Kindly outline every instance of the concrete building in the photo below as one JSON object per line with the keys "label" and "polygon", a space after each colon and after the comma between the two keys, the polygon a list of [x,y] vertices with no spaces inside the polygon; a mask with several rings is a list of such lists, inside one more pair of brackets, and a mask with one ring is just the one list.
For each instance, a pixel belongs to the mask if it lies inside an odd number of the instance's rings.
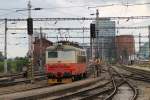
{"label": "concrete building", "polygon": [[116,36],[116,47],[117,57],[118,61],[121,61],[123,63],[127,63],[129,61],[134,60],[135,56],[135,43],[134,36],[132,35],[119,35],[121,36]]}
{"label": "concrete building", "polygon": [[95,23],[96,33],[96,37],[94,41],[94,43],[95,57],[96,57],[100,58],[106,61],[108,61],[112,60],[115,56],[115,21],[111,21],[110,19],[100,19],[99,17],[99,20],[94,21],[96,22],[92,22]]}

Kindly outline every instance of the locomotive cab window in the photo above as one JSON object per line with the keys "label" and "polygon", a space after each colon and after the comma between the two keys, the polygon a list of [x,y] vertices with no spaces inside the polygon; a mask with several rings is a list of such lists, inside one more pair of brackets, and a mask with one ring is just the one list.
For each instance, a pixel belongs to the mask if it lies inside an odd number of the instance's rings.
{"label": "locomotive cab window", "polygon": [[79,51],[77,57],[77,62],[80,63],[86,63],[86,52],[84,51]]}
{"label": "locomotive cab window", "polygon": [[48,58],[57,58],[58,57],[58,53],[57,52],[53,52],[52,51],[48,52]]}

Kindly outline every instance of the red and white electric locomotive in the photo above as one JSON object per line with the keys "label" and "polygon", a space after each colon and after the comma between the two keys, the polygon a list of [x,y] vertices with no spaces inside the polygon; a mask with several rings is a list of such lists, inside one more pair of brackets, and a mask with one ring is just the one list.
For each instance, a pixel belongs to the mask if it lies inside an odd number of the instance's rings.
{"label": "red and white electric locomotive", "polygon": [[74,81],[79,80],[86,77],[86,53],[85,49],[82,48],[75,43],[66,41],[62,41],[60,42],[59,42],[55,45],[51,46],[46,49],[46,63],[45,67],[46,73],[48,77],[48,83],[68,83]]}

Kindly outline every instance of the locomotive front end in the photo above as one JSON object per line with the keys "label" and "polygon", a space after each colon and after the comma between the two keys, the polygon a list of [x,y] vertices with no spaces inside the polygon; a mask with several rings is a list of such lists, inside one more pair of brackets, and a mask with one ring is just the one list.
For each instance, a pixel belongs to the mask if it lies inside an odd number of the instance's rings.
{"label": "locomotive front end", "polygon": [[48,79],[48,83],[69,83],[76,80],[81,79],[81,77],[85,76],[86,70],[86,56],[80,54],[85,54],[84,50],[73,46],[67,45],[58,45],[56,46],[52,46],[47,48],[46,53],[46,58],[45,71],[47,75]]}
{"label": "locomotive front end", "polygon": [[72,82],[72,75],[73,69],[71,65],[71,64],[60,63],[56,63],[54,64],[47,64],[46,67],[47,75],[48,79],[48,83],[68,83]]}

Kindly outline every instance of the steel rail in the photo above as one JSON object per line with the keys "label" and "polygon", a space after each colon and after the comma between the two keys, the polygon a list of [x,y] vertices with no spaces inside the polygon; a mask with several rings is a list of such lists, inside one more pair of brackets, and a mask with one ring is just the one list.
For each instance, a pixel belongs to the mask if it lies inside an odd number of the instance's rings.
{"label": "steel rail", "polygon": [[[23,73],[18,73],[20,74],[14,74],[14,76],[6,76],[2,78],[7,78],[3,80],[1,80],[0,85],[0,87],[5,87],[19,84],[24,83],[30,83],[29,79],[25,78],[24,79]],[[43,73],[37,71],[37,72],[34,73],[35,77],[36,76],[35,80],[45,80],[46,79],[46,75]],[[0,79],[2,79],[1,77]]]}
{"label": "steel rail", "polygon": [[115,81],[113,74],[112,75],[111,71],[109,67],[108,71],[111,76],[112,81],[114,89],[112,93],[103,100],[107,100],[112,99],[112,98],[116,93],[118,89],[118,88]]}
{"label": "steel rail", "polygon": [[[80,99],[77,100],[90,100],[101,95],[106,94],[111,92],[114,93],[111,91],[114,91],[114,87],[111,87],[111,88],[104,90],[103,89],[100,93],[99,91],[91,95],[84,97]],[[122,81],[117,84],[116,85],[117,87],[122,85],[123,83],[124,85],[124,81]]]}
{"label": "steel rail", "polygon": [[[121,77],[124,81],[132,90],[134,94],[132,98],[129,100],[136,100],[138,95],[138,90],[127,80],[124,76],[114,69],[115,68],[110,67],[113,71],[119,75],[119,77]],[[112,96],[114,96],[113,94]],[[106,100],[108,100],[107,98]]]}
{"label": "steel rail", "polygon": [[[95,87],[90,88],[80,91],[75,92],[70,94],[64,95],[50,100],[66,100],[73,97],[77,97],[77,96],[82,94],[86,94],[86,92],[92,91],[98,88],[104,88],[102,87],[106,86],[112,82],[111,81],[107,82],[101,85],[99,85]],[[110,88],[107,89],[102,92],[106,92],[107,90],[107,92],[113,90]],[[80,99],[79,98],[79,100],[80,100]]]}
{"label": "steel rail", "polygon": [[124,70],[128,71],[137,75],[139,75],[146,79],[148,79],[150,82],[150,72],[145,70],[141,70],[139,69],[126,67],[125,65],[120,65],[122,66],[115,66],[118,67]]}

